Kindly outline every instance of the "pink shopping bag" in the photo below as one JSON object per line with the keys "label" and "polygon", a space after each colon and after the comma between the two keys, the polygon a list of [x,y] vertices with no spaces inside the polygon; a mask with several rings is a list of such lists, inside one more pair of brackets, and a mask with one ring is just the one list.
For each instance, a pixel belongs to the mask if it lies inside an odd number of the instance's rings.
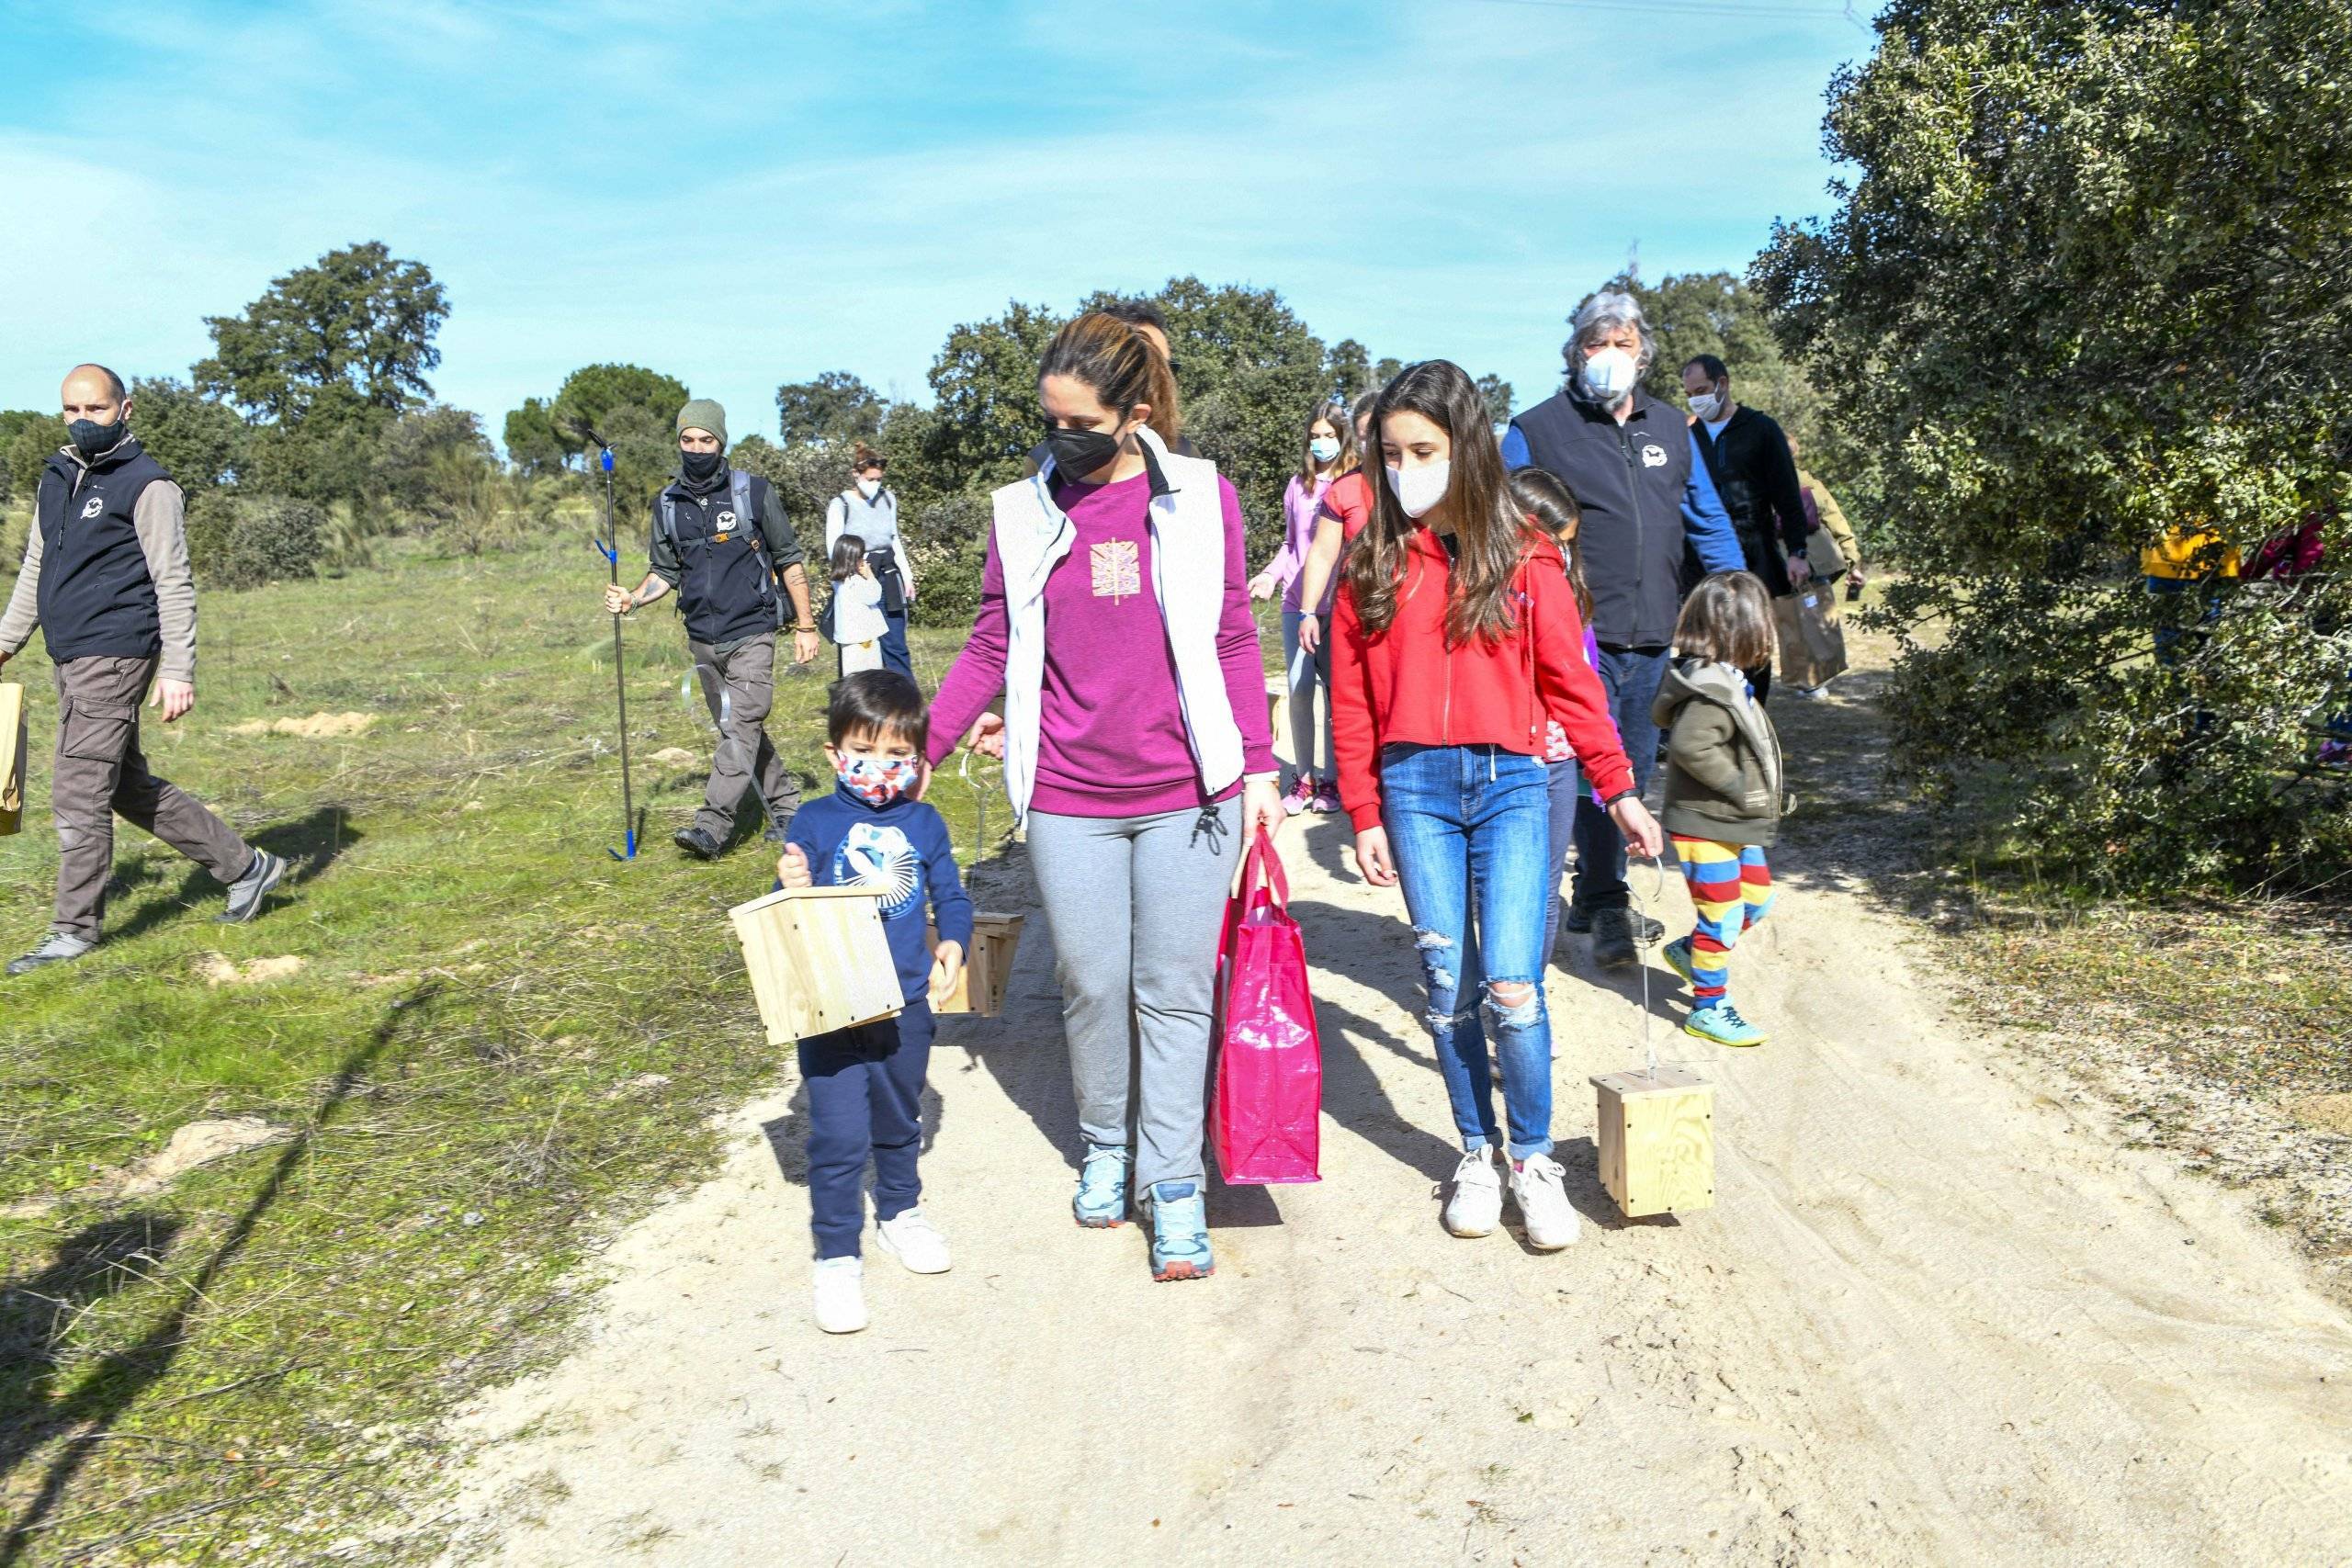
{"label": "pink shopping bag", "polygon": [[1261,828],[1247,853],[1240,889],[1228,907],[1218,960],[1220,1053],[1211,1124],[1212,1139],[1225,1181],[1237,1185],[1318,1181],[1321,1053],[1302,935],[1287,910],[1287,880],[1270,835]]}

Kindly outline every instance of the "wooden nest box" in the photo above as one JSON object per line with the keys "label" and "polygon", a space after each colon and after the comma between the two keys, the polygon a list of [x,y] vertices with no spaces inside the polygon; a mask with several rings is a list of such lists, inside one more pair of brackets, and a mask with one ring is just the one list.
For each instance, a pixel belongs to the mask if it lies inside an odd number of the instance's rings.
{"label": "wooden nest box", "polygon": [[0,836],[13,835],[20,830],[27,765],[27,725],[23,685],[12,682],[0,682]]}
{"label": "wooden nest box", "polygon": [[[933,998],[933,1012],[991,1017],[1001,1014],[1024,916],[986,912],[975,914],[973,938],[956,987],[944,997]],[[930,933],[933,947],[937,947],[936,929]]]}
{"label": "wooden nest box", "polygon": [[742,947],[768,1043],[779,1046],[899,1014],[904,1003],[896,965],[880,919],[881,890],[853,886],[826,886],[776,891],[729,911]]}
{"label": "wooden nest box", "polygon": [[1669,1066],[1645,1072],[1625,1072],[1591,1077],[1599,1100],[1598,1139],[1600,1177],[1605,1189],[1627,1218],[1701,1211],[1713,1205],[1713,1088],[1691,1074]]}

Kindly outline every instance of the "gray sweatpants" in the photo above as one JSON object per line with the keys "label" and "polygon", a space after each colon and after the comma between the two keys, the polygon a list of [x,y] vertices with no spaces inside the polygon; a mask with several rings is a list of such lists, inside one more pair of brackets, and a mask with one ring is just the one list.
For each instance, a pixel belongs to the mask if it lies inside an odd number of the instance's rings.
{"label": "gray sweatpants", "polygon": [[789,818],[799,805],[798,779],[786,769],[763,728],[773,705],[776,637],[763,634],[722,655],[713,646],[688,639],[706,702],[719,732],[702,807],[696,813],[695,824],[723,843],[729,837],[737,812],[755,776],[775,825]]}
{"label": "gray sweatpants", "polygon": [[1081,1133],[1091,1145],[1136,1149],[1133,1179],[1137,1190],[1163,1181],[1203,1181],[1204,1118],[1217,942],[1238,853],[1238,799],[1215,807],[1132,818],[1095,818],[1033,812],[1027,818],[1028,849],[1054,944]]}
{"label": "gray sweatpants", "polygon": [[159,664],[155,659],[96,656],[69,660],[54,668],[59,714],[51,800],[61,855],[52,929],[94,942],[100,932],[113,854],[113,817],[119,815],[199,864],[223,884],[234,882],[252,865],[254,850],[198,801],[150,772],[139,739],[141,707]]}

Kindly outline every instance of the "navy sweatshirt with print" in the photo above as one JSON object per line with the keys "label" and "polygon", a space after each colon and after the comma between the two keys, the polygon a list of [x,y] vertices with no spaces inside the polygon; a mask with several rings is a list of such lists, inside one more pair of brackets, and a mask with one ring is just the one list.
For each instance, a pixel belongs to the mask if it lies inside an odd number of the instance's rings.
{"label": "navy sweatshirt with print", "polygon": [[968,957],[973,931],[973,909],[958,874],[946,826],[935,807],[902,798],[879,808],[838,787],[831,795],[804,804],[790,819],[786,840],[803,849],[816,886],[860,885],[882,891],[881,918],[901,982],[904,999],[910,1003],[926,998],[933,960],[926,941],[926,911],[942,942],[956,942]]}

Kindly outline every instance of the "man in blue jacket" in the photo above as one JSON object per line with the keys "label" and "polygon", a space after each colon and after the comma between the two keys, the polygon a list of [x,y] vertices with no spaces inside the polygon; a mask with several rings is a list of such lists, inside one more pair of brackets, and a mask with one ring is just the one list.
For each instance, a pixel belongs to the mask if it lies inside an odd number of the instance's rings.
{"label": "man in blue jacket", "polygon": [[[1645,789],[1656,762],[1658,734],[1650,711],[1667,667],[1687,558],[1694,553],[1705,572],[1744,569],[1741,548],[1680,410],[1653,397],[1640,386],[1657,348],[1639,305],[1631,294],[1604,289],[1577,308],[1565,351],[1568,377],[1562,391],[1514,417],[1501,443],[1507,468],[1540,467],[1563,480],[1583,512],[1578,540],[1600,660],[1599,671],[1639,788]],[[1565,930],[1592,934],[1596,962],[1605,966],[1631,966],[1637,958],[1623,840],[1606,813],[1588,800],[1579,804],[1575,828],[1577,864]],[[1663,931],[1652,920],[1639,939],[1654,942]]]}

